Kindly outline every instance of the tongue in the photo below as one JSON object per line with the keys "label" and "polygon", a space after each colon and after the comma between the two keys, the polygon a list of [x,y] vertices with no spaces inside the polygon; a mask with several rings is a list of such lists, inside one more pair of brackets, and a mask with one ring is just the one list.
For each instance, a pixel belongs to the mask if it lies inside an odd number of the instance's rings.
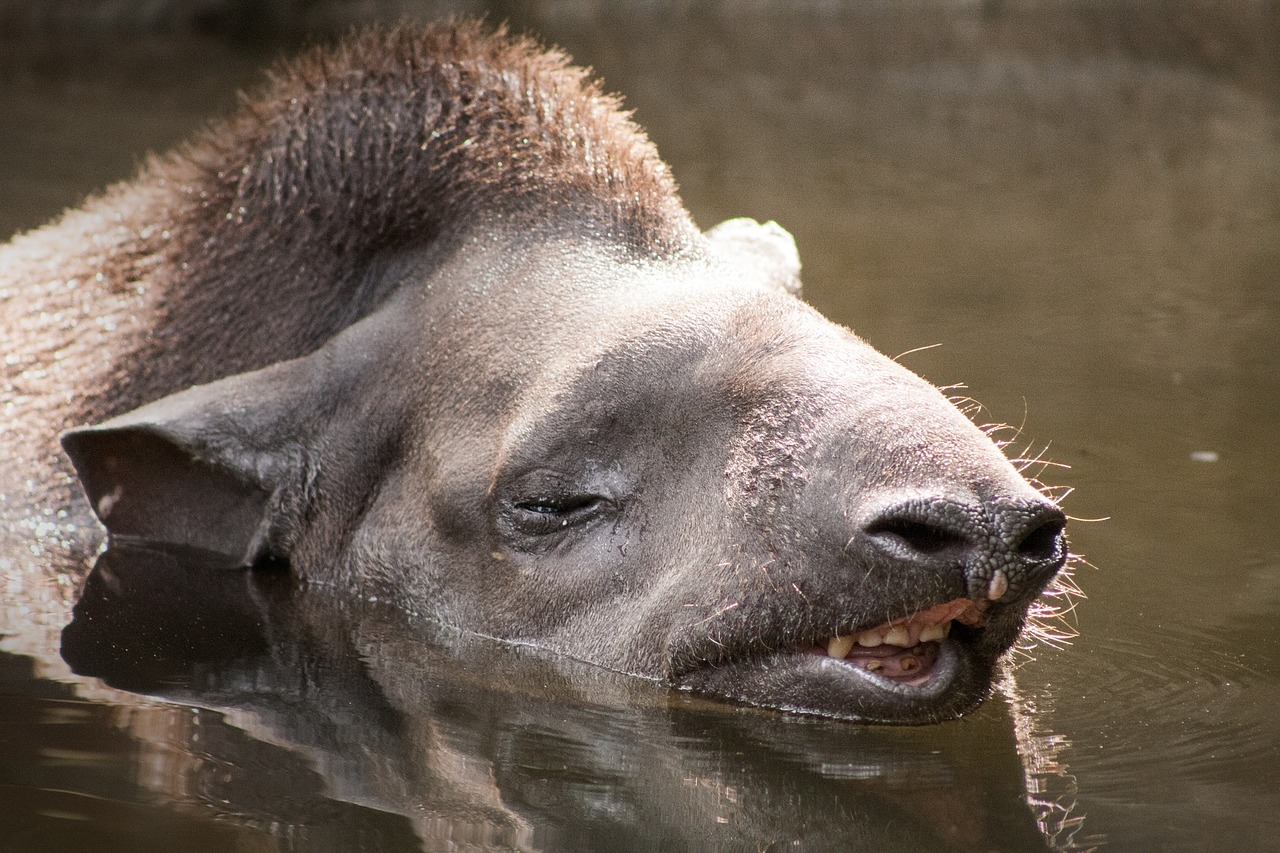
{"label": "tongue", "polygon": [[869,648],[856,645],[846,657],[845,661],[882,677],[900,680],[913,680],[927,678],[932,671],[938,656],[939,646],[938,642],[924,642],[910,649],[884,644]]}

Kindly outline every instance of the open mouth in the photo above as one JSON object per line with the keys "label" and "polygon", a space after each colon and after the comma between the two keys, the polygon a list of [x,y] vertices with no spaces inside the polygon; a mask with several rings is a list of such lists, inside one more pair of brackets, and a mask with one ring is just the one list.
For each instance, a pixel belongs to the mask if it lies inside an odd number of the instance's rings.
{"label": "open mouth", "polygon": [[987,603],[961,598],[853,634],[832,636],[819,644],[802,650],[805,654],[823,655],[846,663],[879,678],[916,687],[929,683],[937,668],[942,642],[950,635],[954,621],[973,628],[982,624]]}
{"label": "open mouth", "polygon": [[1012,611],[1002,608],[998,614],[990,602],[956,598],[871,627],[844,634],[821,636],[799,646],[782,647],[770,653],[734,657],[684,673],[675,681],[682,688],[764,707],[870,722],[920,724],[955,718],[977,706],[988,693],[996,659],[1016,634],[1019,623]]}

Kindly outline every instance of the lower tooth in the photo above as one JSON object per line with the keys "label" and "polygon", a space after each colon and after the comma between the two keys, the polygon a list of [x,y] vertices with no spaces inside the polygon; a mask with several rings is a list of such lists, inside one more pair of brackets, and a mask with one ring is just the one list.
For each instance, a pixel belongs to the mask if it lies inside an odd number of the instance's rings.
{"label": "lower tooth", "polygon": [[878,672],[883,668],[883,664],[879,661],[874,660],[866,662],[865,669],[870,672]]}
{"label": "lower tooth", "polygon": [[910,672],[920,667],[920,663],[915,657],[904,657],[901,661],[899,665],[903,672]]}

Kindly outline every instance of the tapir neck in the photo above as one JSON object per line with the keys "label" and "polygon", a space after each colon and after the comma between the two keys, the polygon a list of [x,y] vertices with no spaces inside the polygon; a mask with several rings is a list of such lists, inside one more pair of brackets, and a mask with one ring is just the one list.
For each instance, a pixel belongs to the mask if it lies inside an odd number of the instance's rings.
{"label": "tapir neck", "polygon": [[[80,401],[71,421],[106,418],[182,388],[307,354],[377,307],[412,263],[420,267],[424,256],[444,257],[479,221],[499,217],[514,226],[557,220],[580,222],[643,254],[669,255],[698,233],[677,197],[669,172],[643,134],[584,73],[525,41],[486,34],[477,24],[426,32],[395,29],[367,33],[338,52],[316,52],[278,71],[269,90],[250,100],[242,111],[171,157],[151,162],[133,184],[110,191],[97,208],[112,212],[111,238],[79,284],[129,296],[137,334],[112,335],[104,361],[130,365],[102,383],[80,383],[101,390]],[[102,230],[83,216],[51,227],[66,245],[72,229],[97,238]]]}

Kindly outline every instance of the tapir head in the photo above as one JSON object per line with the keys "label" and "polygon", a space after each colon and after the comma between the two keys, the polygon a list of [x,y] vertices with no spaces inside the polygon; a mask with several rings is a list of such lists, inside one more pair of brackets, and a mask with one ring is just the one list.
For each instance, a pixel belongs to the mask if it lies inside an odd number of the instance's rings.
{"label": "tapir head", "polygon": [[553,228],[542,233],[491,226],[491,236],[409,270],[383,305],[305,357],[189,389],[97,426],[70,431],[63,438],[97,513],[113,536],[177,542],[223,553],[250,565],[269,557],[287,560],[300,575],[362,595],[394,598],[407,609],[482,634],[542,648],[674,685],[764,706],[872,721],[927,722],[963,714],[986,696],[997,660],[1019,636],[1028,606],[1065,563],[1064,514],[1024,479],[987,437],[934,388],[795,298],[798,263],[789,237],[775,226],[736,220],[713,230],[678,258],[637,257],[611,242]]}

